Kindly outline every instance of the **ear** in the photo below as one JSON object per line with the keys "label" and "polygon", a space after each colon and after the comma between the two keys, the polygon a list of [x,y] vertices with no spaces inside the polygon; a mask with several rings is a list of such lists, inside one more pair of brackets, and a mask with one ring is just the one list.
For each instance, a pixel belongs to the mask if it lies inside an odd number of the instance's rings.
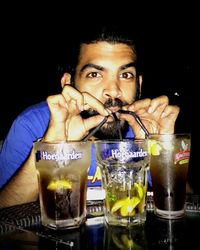
{"label": "ear", "polygon": [[64,73],[61,79],[61,87],[63,88],[65,85],[70,84],[71,84],[71,75],[68,73]]}
{"label": "ear", "polygon": [[142,81],[143,81],[142,75],[139,75],[139,90],[141,94],[142,85]]}

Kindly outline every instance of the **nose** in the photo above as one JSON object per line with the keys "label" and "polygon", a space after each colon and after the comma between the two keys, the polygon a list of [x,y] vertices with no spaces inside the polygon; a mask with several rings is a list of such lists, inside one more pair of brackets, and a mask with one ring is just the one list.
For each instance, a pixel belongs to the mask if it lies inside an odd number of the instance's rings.
{"label": "nose", "polygon": [[120,98],[121,94],[121,90],[117,81],[108,81],[110,82],[106,83],[106,85],[105,85],[103,93],[104,97],[108,98],[106,99],[110,98],[114,99],[115,98]]}

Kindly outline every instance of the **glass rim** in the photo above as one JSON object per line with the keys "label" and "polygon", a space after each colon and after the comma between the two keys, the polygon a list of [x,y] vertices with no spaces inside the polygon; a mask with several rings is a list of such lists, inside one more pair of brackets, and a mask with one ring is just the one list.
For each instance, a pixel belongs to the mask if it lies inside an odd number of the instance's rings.
{"label": "glass rim", "polygon": [[34,146],[35,144],[39,144],[54,145],[59,145],[74,144],[89,144],[92,142],[90,141],[82,141],[78,140],[64,141],[42,141],[41,139],[33,142]]}
{"label": "glass rim", "polygon": [[171,134],[161,134],[153,133],[149,134],[147,138],[151,137],[152,136],[158,136],[167,137],[182,136],[191,136],[191,133],[187,132],[183,133],[185,132],[181,133],[177,133]]}
{"label": "glass rim", "polygon": [[118,142],[117,143],[129,142],[133,143],[131,142],[141,142],[139,141],[144,142],[148,140],[145,138],[125,138],[121,140],[119,139],[96,139],[92,142],[95,143],[114,143]]}

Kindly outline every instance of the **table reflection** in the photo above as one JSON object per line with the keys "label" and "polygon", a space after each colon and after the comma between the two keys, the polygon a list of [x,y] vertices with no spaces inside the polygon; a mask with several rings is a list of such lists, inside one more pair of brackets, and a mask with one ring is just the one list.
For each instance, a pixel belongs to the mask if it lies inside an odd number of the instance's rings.
{"label": "table reflection", "polygon": [[130,228],[123,227],[111,226],[106,225],[105,227],[104,242],[104,249],[108,250],[113,249],[138,250],[143,249],[147,249],[147,242],[146,240],[145,227],[144,225],[137,225],[133,226]]}
{"label": "table reflection", "polygon": [[159,249],[165,250],[170,249],[168,250],[183,249],[190,249],[193,244],[198,241],[198,234],[196,228],[198,226],[200,226],[200,217],[197,213],[195,217],[194,214],[187,214],[184,218],[175,220],[171,220],[163,219],[157,217],[152,213],[148,215],[148,219],[146,222],[146,234],[148,245],[148,249],[156,250]]}

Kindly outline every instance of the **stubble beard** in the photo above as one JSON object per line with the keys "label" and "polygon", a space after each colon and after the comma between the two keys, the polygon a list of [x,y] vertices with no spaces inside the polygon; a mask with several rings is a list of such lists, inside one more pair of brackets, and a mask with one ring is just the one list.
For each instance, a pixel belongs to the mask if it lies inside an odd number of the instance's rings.
{"label": "stubble beard", "polygon": [[120,139],[120,131],[123,138],[124,138],[128,130],[128,123],[124,121],[120,121],[120,122],[113,121],[105,124],[95,133],[95,137],[99,139]]}

